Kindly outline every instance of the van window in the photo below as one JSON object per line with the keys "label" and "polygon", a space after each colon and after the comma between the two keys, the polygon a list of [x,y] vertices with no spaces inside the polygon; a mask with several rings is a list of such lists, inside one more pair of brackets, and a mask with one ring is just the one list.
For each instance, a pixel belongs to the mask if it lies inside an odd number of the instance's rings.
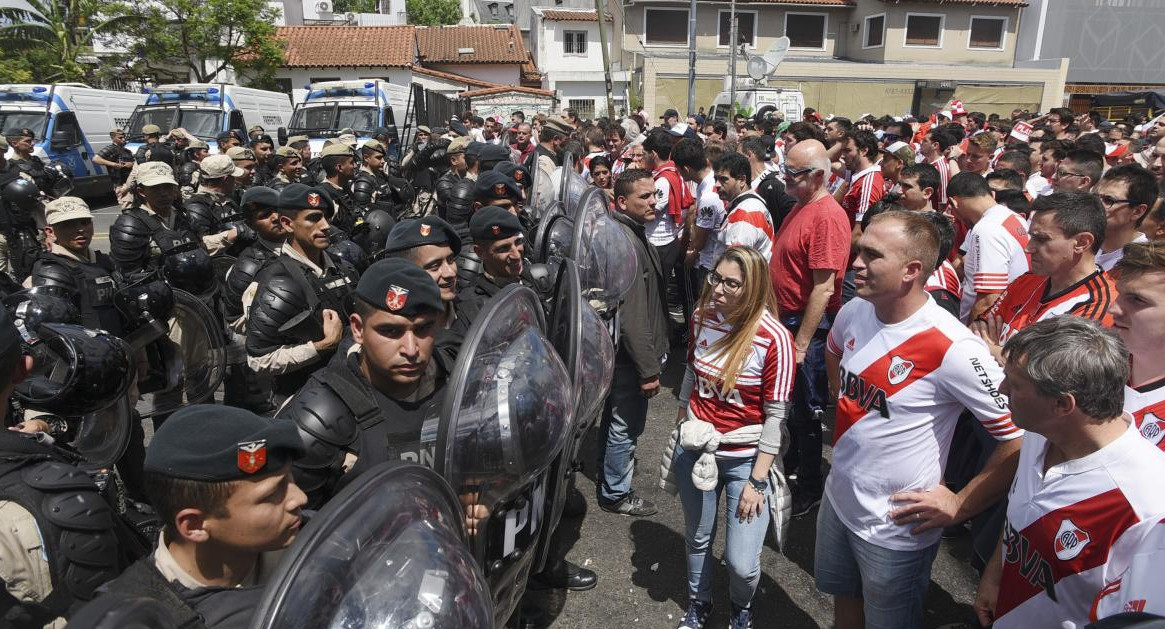
{"label": "van window", "polygon": [[45,130],[46,119],[46,115],[43,111],[0,111],[0,129],[5,130],[16,128],[27,128],[33,131],[37,140],[43,139],[42,137]]}
{"label": "van window", "polygon": [[80,144],[80,130],[75,114],[71,112],[60,112],[56,118],[56,122],[53,133],[54,137],[63,137],[68,138],[67,146],[75,146]]}
{"label": "van window", "polygon": [[229,129],[239,129],[245,131],[248,129],[243,115],[240,111],[231,111],[229,120],[230,122]]}

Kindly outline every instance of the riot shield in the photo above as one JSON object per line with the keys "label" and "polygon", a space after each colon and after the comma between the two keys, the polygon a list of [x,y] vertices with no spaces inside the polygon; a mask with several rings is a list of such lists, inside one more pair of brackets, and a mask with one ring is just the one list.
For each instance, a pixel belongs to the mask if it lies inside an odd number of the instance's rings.
{"label": "riot shield", "polygon": [[182,290],[173,289],[174,307],[173,316],[169,321],[169,335],[148,345],[139,356],[139,391],[141,395],[136,407],[143,418],[169,413],[188,404],[200,403],[211,398],[224,378],[226,366],[227,344],[221,321],[199,298]]}
{"label": "riot shield", "polygon": [[457,498],[437,473],[416,464],[384,463],[370,469],[332,499],[309,523],[287,552],[269,583],[252,621],[250,629],[282,629],[288,627],[309,627],[315,629],[492,629],[494,615],[485,579],[465,546],[465,531]]}
{"label": "riot shield", "polygon": [[585,300],[603,317],[612,316],[622,298],[634,283],[638,271],[634,244],[609,212],[603,190],[591,187],[581,198],[576,211],[570,256],[578,263],[582,290]]}
{"label": "riot shield", "polygon": [[574,165],[578,158],[569,153],[564,153],[563,164],[561,169],[559,189],[559,200],[568,215],[574,215],[582,194],[587,190],[588,184],[585,179],[574,170]]}
{"label": "riot shield", "polygon": [[577,264],[572,260],[566,259],[559,266],[553,311],[550,316],[549,336],[557,352],[565,364],[574,386],[574,417],[565,447],[555,460],[547,482],[546,503],[549,514],[539,545],[535,573],[540,572],[545,567],[550,546],[550,539],[561,518],[576,457],[587,432],[597,417],[608,391],[613,374],[614,348],[611,338],[598,314],[583,299]]}
{"label": "riot shield", "polygon": [[470,530],[469,547],[487,577],[494,601],[496,626],[502,626],[517,608],[535,560],[535,547],[544,528],[544,494],[551,464],[565,446],[572,419],[574,392],[568,371],[542,331],[544,314],[536,292],[514,283],[494,296],[469,329],[448,384],[437,435],[436,464],[465,507]]}
{"label": "riot shield", "polygon": [[548,263],[554,258],[565,257],[573,237],[573,220],[562,211],[560,206],[554,204],[543,214],[533,236],[532,248],[530,252],[532,261],[540,263]]}
{"label": "riot shield", "polygon": [[535,160],[531,174],[532,181],[528,194],[529,198],[525,208],[528,215],[534,220],[540,220],[547,211],[558,202],[557,197],[558,189],[552,176],[540,168]]}
{"label": "riot shield", "polygon": [[136,419],[129,404],[128,396],[123,394],[113,405],[82,417],[76,436],[71,443],[72,447],[84,457],[84,462],[77,464],[84,469],[102,469],[112,467],[123,455],[129,443],[132,429],[131,422]]}
{"label": "riot shield", "polygon": [[77,325],[45,322],[35,328],[35,338],[26,341],[29,345],[29,353],[33,358],[33,371],[15,387],[14,392],[17,398],[29,408],[71,417],[77,417],[106,409],[124,397],[130,385],[131,349],[124,341],[104,331],[90,329]]}

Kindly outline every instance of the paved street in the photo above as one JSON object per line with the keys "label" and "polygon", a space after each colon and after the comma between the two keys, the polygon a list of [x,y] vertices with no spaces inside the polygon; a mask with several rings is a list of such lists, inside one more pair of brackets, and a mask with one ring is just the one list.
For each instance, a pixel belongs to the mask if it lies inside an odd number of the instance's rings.
{"label": "paved street", "polygon": [[[599,573],[599,585],[589,592],[531,592],[526,603],[541,610],[531,626],[561,629],[589,629],[619,627],[641,627],[645,629],[673,629],[687,603],[682,514],[678,500],[657,489],[659,456],[676,414],[675,392],[682,376],[682,367],[674,359],[663,376],[665,391],[651,401],[647,429],[638,448],[637,492],[658,504],[660,512],[652,518],[634,519],[602,512],[594,502],[593,434],[587,445],[585,476],[578,477],[578,486],[588,501],[588,514],[581,520],[563,520],[567,543],[572,545],[568,558]],[[831,600],[816,590],[812,577],[815,513],[792,522],[788,552],[779,553],[770,537],[762,555],[762,577],[754,604],[757,629],[794,629],[828,627],[831,617]],[[969,566],[970,544],[966,538],[944,542],[932,574],[925,627],[938,627],[947,623],[970,622],[977,576]],[[108,199],[89,199],[95,215],[95,248],[108,251],[108,229],[121,210]],[[709,627],[726,627],[730,610],[727,594],[727,573],[722,563],[716,578],[714,613]],[[715,547],[716,557],[723,557],[724,541],[721,529]]]}

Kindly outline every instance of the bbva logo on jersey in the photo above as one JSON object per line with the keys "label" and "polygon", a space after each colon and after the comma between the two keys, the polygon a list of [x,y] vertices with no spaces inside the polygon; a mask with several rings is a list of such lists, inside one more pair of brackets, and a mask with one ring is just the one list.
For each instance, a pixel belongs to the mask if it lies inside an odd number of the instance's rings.
{"label": "bbva logo on jersey", "polygon": [[1061,521],[1054,543],[1054,551],[1058,559],[1062,561],[1068,561],[1076,558],[1092,540],[1087,532],[1076,525],[1069,519]]}

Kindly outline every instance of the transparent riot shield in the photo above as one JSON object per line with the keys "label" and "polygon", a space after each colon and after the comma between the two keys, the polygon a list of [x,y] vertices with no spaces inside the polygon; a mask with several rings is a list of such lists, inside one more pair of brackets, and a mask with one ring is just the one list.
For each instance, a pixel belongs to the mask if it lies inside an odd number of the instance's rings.
{"label": "transparent riot shield", "polygon": [[574,216],[574,230],[569,256],[578,263],[582,292],[585,299],[596,311],[605,317],[613,314],[622,298],[634,283],[638,270],[637,259],[633,242],[608,211],[605,196],[602,190],[592,187],[581,198]]}
{"label": "transparent riot shield", "polygon": [[567,258],[559,266],[553,311],[550,316],[549,337],[566,367],[574,385],[575,413],[567,443],[554,462],[551,474],[547,481],[546,502],[548,514],[544,531],[539,544],[535,572],[539,572],[546,566],[551,537],[561,518],[578,452],[587,431],[593,424],[610,387],[614,363],[614,348],[611,338],[598,314],[583,300],[577,264]]}
{"label": "transparent riot shield", "polygon": [[532,262],[548,263],[555,258],[565,257],[573,237],[573,219],[565,214],[556,203],[548,211],[544,213],[534,233],[531,251]]}
{"label": "transparent riot shield", "polygon": [[565,153],[561,170],[559,188],[559,199],[567,215],[574,215],[580,199],[583,194],[588,188],[588,184],[584,178],[576,172],[574,166],[579,158],[570,153]]}
{"label": "transparent riot shield", "polygon": [[491,600],[484,577],[465,546],[465,531],[458,499],[439,475],[423,466],[393,462],[374,466],[331,500],[308,524],[287,552],[267,588],[251,624],[251,629],[284,629],[292,626],[319,629],[491,629],[495,626]]}
{"label": "transparent riot shield", "polygon": [[540,221],[543,215],[552,207],[558,204],[558,187],[550,174],[538,167],[536,159],[531,172],[531,184],[528,194],[529,199],[525,207],[526,212],[534,221]]}
{"label": "transparent riot shield", "polygon": [[[174,311],[169,323],[169,335],[154,342],[141,351],[138,357],[139,387],[144,382],[154,383],[140,388],[141,395],[136,407],[143,418],[172,412],[183,406],[202,402],[211,398],[224,378],[226,366],[227,344],[221,320],[197,296],[174,288]],[[142,378],[143,373],[150,375]]]}
{"label": "transparent riot shield", "polygon": [[545,490],[551,464],[563,449],[570,431],[575,396],[570,376],[550,341],[543,334],[543,311],[536,292],[514,283],[498,293],[472,323],[448,383],[437,436],[436,463],[464,506],[470,534],[469,545],[489,583],[494,600],[496,626],[502,626],[518,606],[534,563],[536,546],[545,526]]}

